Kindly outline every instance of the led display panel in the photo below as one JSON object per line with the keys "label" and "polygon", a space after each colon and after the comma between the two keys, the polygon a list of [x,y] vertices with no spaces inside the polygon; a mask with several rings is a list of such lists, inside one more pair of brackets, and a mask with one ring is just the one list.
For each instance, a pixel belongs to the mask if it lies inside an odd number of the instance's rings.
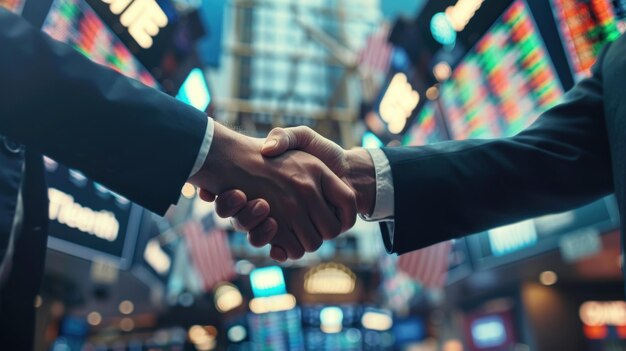
{"label": "led display panel", "polygon": [[67,43],[92,60],[98,63],[109,67],[129,77],[136,79],[149,86],[156,87],[157,83],[147,70],[140,64],[127,48],[104,23],[84,0],[55,0],[52,5],[43,25],[42,30],[57,40]]}
{"label": "led display panel", "polygon": [[515,1],[504,13],[455,69],[450,80],[443,84],[441,97],[447,123],[453,139],[482,138],[491,138],[514,135],[532,123],[540,113],[558,102],[563,95],[563,91],[539,33],[529,10],[523,1]]}
{"label": "led display panel", "polygon": [[604,45],[620,37],[620,22],[617,15],[624,16],[624,1],[596,0],[551,0],[552,7],[569,62],[576,80],[589,76],[591,68]]}
{"label": "led display panel", "polygon": [[403,137],[402,144],[406,146],[415,146],[426,145],[447,140],[446,132],[440,122],[440,119],[435,102],[430,101],[423,106],[410,126],[407,130]]}

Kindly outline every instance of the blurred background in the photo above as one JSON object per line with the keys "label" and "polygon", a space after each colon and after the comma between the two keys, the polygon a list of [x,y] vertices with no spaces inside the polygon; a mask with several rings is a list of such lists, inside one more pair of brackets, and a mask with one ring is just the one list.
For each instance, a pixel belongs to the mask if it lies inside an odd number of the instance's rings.
{"label": "blurred background", "polygon": [[[621,272],[617,212],[612,196],[569,212],[525,221],[397,257],[385,253],[377,224],[359,222],[347,233],[299,261],[279,265],[268,259],[269,248],[251,248],[244,233],[234,232],[228,222],[215,217],[212,205],[199,201],[192,186],[182,188],[180,203],[161,219],[75,171],[46,158],[50,203],[50,231],[45,280],[37,301],[37,350],[72,351],[213,350],[392,350],[433,351],[626,350],[626,306]],[[63,0],[0,0],[0,4],[18,13],[56,39],[68,43],[88,57],[177,98],[250,135],[264,137],[273,127],[307,125],[347,148],[430,144],[446,140],[510,136],[528,126],[542,111],[559,102],[564,93],[587,74],[603,44],[618,38],[626,26],[626,0]],[[415,213],[415,235],[420,235],[420,217],[428,213]]]}

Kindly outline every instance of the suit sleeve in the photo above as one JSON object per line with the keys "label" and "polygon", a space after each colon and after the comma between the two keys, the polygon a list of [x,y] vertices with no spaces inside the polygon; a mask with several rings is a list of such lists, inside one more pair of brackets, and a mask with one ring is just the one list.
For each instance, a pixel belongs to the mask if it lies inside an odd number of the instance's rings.
{"label": "suit sleeve", "polygon": [[[536,216],[569,210],[613,192],[612,171],[609,146],[604,116],[603,87],[601,69],[604,54],[602,54],[590,77],[580,82],[565,95],[563,102],[545,112],[527,129],[514,137],[491,140],[476,140],[454,141],[416,148],[389,148],[383,149],[390,161],[395,191],[395,224],[382,223],[383,239],[388,252],[404,253],[449,239],[475,233]],[[393,243],[388,234],[393,230]]]}
{"label": "suit sleeve", "polygon": [[19,17],[0,8],[0,133],[73,168],[80,170],[90,177],[135,202],[161,215],[178,200],[181,187],[187,179],[194,164],[207,127],[207,118],[205,114],[186,105],[165,94],[92,62],[67,45],[54,41]]}

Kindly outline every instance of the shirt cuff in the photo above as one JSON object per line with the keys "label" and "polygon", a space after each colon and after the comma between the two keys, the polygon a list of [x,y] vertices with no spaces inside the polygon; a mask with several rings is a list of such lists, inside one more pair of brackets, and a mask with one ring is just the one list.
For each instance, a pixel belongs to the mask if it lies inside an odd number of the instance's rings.
{"label": "shirt cuff", "polygon": [[208,118],[208,120],[204,138],[199,150],[198,155],[189,176],[190,177],[196,174],[200,170],[204,163],[208,155],[211,146],[214,133],[214,121],[212,118]]}
{"label": "shirt cuff", "polygon": [[390,164],[388,159],[381,149],[367,149],[367,150],[372,158],[375,168],[376,180],[376,198],[374,212],[365,217],[366,220],[373,221],[392,220],[394,215],[394,187]]}

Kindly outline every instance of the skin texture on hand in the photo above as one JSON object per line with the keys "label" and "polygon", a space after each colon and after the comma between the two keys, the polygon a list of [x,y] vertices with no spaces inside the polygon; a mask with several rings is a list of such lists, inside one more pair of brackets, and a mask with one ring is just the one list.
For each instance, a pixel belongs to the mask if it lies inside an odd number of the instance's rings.
{"label": "skin texture on hand", "polygon": [[[240,189],[248,197],[254,199],[264,199],[266,204],[259,200],[246,204],[236,192],[229,196],[221,195],[218,202],[218,214],[229,213],[225,210],[245,203],[245,211],[239,210],[236,216],[239,222],[248,226],[256,225],[254,235],[250,234],[250,242],[256,246],[262,246],[269,242],[272,246],[271,257],[282,262],[287,258],[299,259],[304,253],[317,250],[324,239],[331,239],[354,224],[354,216],[356,212],[356,202],[354,192],[326,166],[312,155],[300,151],[290,152],[274,158],[264,158],[260,152],[264,140],[250,138],[234,132],[216,123],[215,134],[209,154],[202,168],[188,181],[204,190],[203,198],[211,199],[211,194],[220,194],[233,189]],[[269,214],[274,220],[265,220]]]}
{"label": "skin texture on hand", "polygon": [[[281,155],[289,150],[301,150],[318,158],[339,176],[355,191],[357,198],[357,208],[359,213],[371,214],[374,208],[376,195],[376,184],[374,164],[369,154],[365,149],[357,148],[347,151],[328,139],[324,138],[307,127],[296,127],[284,129],[275,129],[270,133],[262,150],[263,155],[269,157]],[[252,200],[246,203],[247,199],[243,192],[230,192],[217,198],[216,207],[219,215],[234,217],[236,226],[241,230],[250,232],[250,239],[262,241],[266,230],[271,230],[274,221],[271,217],[263,216],[254,216],[250,210],[255,206],[270,206],[263,199]],[[234,207],[231,201],[233,196],[238,199],[239,205]]]}

